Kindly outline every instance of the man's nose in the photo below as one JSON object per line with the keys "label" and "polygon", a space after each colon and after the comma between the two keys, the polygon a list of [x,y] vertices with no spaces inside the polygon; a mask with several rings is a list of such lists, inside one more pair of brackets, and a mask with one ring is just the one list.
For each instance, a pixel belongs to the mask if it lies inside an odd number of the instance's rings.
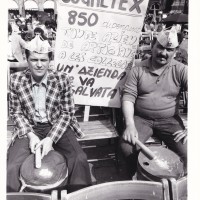
{"label": "man's nose", "polygon": [[38,59],[37,66],[39,68],[43,67],[42,66],[42,62],[39,60]]}
{"label": "man's nose", "polygon": [[163,55],[166,55],[167,54],[167,50],[165,49],[163,49],[162,52]]}

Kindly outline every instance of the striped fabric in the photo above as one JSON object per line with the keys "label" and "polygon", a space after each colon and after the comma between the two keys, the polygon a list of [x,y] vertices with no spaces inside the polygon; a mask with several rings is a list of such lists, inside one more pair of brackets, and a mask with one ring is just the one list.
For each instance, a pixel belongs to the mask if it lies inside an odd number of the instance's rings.
{"label": "striped fabric", "polygon": [[[77,137],[80,138],[84,137],[84,133],[82,132],[78,123],[74,115],[75,111],[74,101],[72,91],[71,85],[69,79],[67,75],[63,73],[63,74],[50,70],[48,72],[47,84],[46,101],[46,108],[48,121],[52,124],[52,128],[48,135],[55,143],[60,139],[69,126],[74,130]],[[35,105],[34,105],[30,70],[26,70],[26,71],[15,73],[11,75],[10,82],[10,95],[9,99],[10,107],[10,114],[12,118],[16,125],[16,130],[19,138],[26,136],[26,134],[30,132],[34,132],[32,128],[37,122],[34,121],[35,109]]]}

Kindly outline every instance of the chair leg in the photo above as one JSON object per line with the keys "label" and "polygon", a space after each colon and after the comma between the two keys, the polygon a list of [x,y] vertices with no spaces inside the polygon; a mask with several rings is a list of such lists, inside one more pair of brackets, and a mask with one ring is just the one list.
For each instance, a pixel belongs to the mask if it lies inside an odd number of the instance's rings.
{"label": "chair leg", "polygon": [[115,157],[116,163],[115,161],[117,170],[119,169],[119,138],[117,137],[118,138],[114,138],[114,143],[115,153]]}
{"label": "chair leg", "polygon": [[58,191],[57,190],[53,190],[51,193],[51,200],[58,200]]}
{"label": "chair leg", "polygon": [[67,200],[67,190],[62,190],[61,193],[61,200]]}

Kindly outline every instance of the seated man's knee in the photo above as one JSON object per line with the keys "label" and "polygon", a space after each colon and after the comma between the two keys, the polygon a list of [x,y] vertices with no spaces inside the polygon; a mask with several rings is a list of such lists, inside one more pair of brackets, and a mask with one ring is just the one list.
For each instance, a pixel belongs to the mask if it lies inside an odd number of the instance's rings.
{"label": "seated man's knee", "polygon": [[7,164],[7,174],[8,174],[14,170],[16,170],[16,164],[14,163],[11,163]]}
{"label": "seated man's knee", "polygon": [[87,161],[87,155],[83,152],[79,153],[76,154],[76,156],[75,154],[73,158],[74,162],[78,163],[79,164],[88,162]]}

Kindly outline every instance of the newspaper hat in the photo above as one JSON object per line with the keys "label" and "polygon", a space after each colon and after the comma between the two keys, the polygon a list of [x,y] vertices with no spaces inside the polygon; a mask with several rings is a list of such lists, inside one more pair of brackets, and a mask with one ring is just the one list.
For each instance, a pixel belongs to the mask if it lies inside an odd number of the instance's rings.
{"label": "newspaper hat", "polygon": [[39,35],[35,35],[37,36],[29,42],[26,46],[26,49],[32,52],[43,53],[48,53],[53,51],[53,50],[48,41],[46,40],[42,40],[40,36]]}
{"label": "newspaper hat", "polygon": [[175,48],[179,45],[178,40],[177,32],[175,28],[176,27],[173,27],[169,30],[165,30],[160,32],[157,37],[157,41],[165,48]]}

